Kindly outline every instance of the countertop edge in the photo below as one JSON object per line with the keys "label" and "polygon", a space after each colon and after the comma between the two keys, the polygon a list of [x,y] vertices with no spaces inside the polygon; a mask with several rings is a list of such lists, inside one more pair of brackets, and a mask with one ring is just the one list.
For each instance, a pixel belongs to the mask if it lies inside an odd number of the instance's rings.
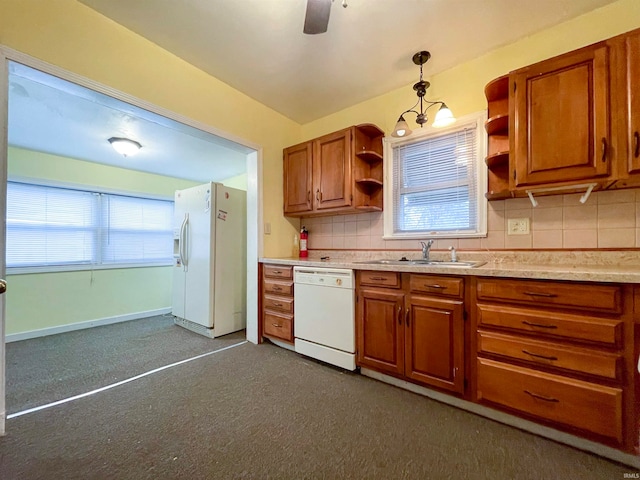
{"label": "countertop edge", "polygon": [[472,268],[413,265],[409,266],[358,263],[360,261],[306,259],[262,257],[259,262],[279,265],[334,268],[344,268],[356,270],[390,271],[397,272],[471,276],[482,277],[496,277],[551,280],[567,280],[589,282],[628,283],[640,283],[640,266],[624,267],[617,266],[575,265],[554,265],[487,263],[479,267]]}

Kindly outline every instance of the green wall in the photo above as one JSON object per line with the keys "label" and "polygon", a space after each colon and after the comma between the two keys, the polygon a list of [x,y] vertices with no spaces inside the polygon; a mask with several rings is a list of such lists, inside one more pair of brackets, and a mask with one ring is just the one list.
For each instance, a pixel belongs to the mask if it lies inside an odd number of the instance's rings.
{"label": "green wall", "polygon": [[[6,334],[13,334],[82,322],[133,314],[171,307],[172,275],[172,266],[162,267],[151,267],[29,274],[7,274],[8,286],[6,297]],[[194,182],[107,166],[13,147],[8,148],[8,167],[9,179],[30,179],[92,187],[172,198],[175,190],[194,186]]]}

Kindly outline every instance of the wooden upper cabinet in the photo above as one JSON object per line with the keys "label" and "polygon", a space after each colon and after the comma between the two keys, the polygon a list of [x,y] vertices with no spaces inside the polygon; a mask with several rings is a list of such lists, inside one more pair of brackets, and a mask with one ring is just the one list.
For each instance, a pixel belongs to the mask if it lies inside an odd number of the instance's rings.
{"label": "wooden upper cabinet", "polygon": [[628,173],[640,174],[640,30],[625,36],[625,46],[626,76],[627,83],[625,91],[627,103],[626,104],[626,115],[629,126],[625,129],[628,155]]}
{"label": "wooden upper cabinet", "polygon": [[592,179],[609,175],[612,156],[610,132],[610,116],[609,47],[603,42],[511,72],[510,129],[514,161],[511,168],[516,172],[512,175],[513,187],[537,186]]}
{"label": "wooden upper cabinet", "polygon": [[312,202],[312,153],[313,149],[312,142],[308,142],[286,148],[283,152],[284,190],[284,214],[311,212],[313,207]]}
{"label": "wooden upper cabinet", "polygon": [[313,140],[313,190],[315,198],[315,208],[318,210],[350,206],[352,198],[351,190],[352,184],[351,176],[352,172],[351,166],[352,162],[351,153],[351,129],[349,128]]}
{"label": "wooden upper cabinet", "polygon": [[354,126],[284,149],[284,214],[290,216],[313,216],[379,211],[383,209],[383,167],[382,140],[385,133],[372,123]]}

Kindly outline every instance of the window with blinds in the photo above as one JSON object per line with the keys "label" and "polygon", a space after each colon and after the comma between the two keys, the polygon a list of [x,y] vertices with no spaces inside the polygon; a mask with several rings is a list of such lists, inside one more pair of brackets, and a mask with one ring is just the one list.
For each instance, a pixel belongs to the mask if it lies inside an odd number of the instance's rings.
{"label": "window with blinds", "polygon": [[451,237],[478,236],[486,234],[486,202],[484,195],[485,178],[481,169],[483,155],[481,146],[482,122],[478,120],[463,122],[445,131],[432,130],[421,136],[393,144],[391,148],[392,192],[391,204],[392,220],[392,233],[386,237],[436,236]]}
{"label": "window with blinds", "polygon": [[166,263],[172,261],[173,236],[172,232],[173,202],[167,201],[12,182],[7,183],[7,216],[6,259],[8,268],[32,267]]}

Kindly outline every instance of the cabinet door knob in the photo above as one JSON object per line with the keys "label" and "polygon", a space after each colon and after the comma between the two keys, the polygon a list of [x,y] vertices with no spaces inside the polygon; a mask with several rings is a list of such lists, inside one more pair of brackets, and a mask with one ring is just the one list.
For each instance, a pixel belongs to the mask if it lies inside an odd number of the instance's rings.
{"label": "cabinet door knob", "polygon": [[638,131],[634,131],[634,157],[636,158],[640,157],[640,135]]}
{"label": "cabinet door knob", "polygon": [[606,138],[603,137],[602,140],[602,156],[601,160],[604,162],[606,161],[607,151],[607,142]]}

